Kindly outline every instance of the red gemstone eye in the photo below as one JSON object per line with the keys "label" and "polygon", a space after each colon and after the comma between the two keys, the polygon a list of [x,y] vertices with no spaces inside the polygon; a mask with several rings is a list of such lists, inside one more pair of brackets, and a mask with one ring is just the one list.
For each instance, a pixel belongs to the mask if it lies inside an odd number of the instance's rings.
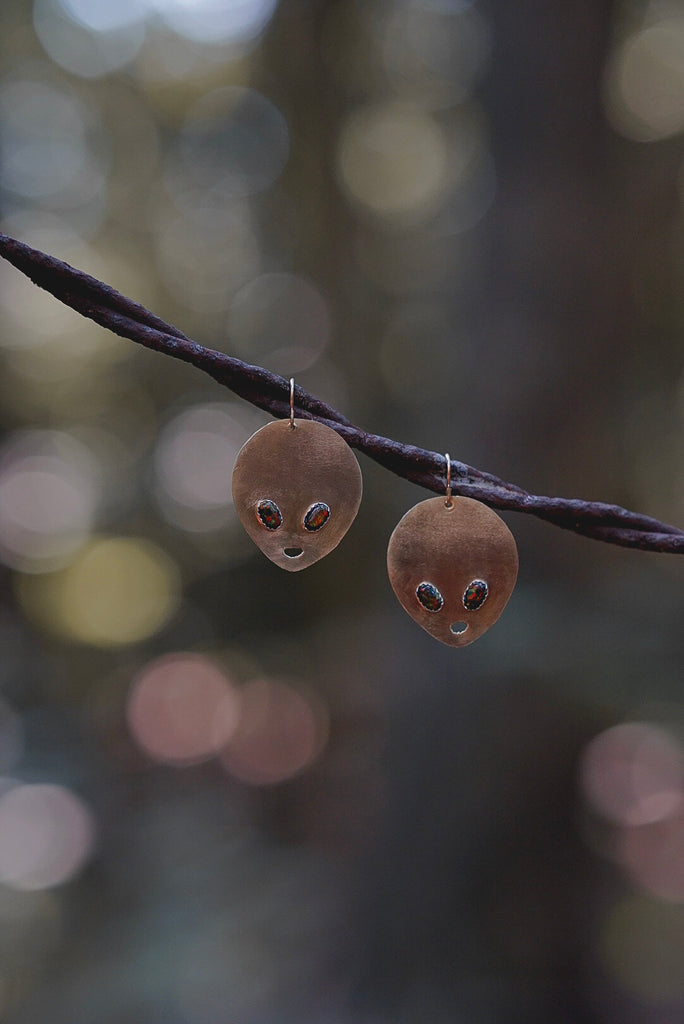
{"label": "red gemstone eye", "polygon": [[463,595],[463,604],[466,610],[473,611],[481,608],[488,596],[488,586],[486,582],[478,579],[471,582],[466,588]]}
{"label": "red gemstone eye", "polygon": [[422,582],[416,589],[416,596],[418,600],[425,609],[431,612],[436,612],[440,610],[444,603],[443,597],[437,587],[428,582]]}
{"label": "red gemstone eye", "polygon": [[269,530],[276,530],[282,525],[283,519],[282,515],[276,503],[269,499],[261,499],[256,506],[256,513],[257,517],[263,526]]}
{"label": "red gemstone eye", "polygon": [[303,524],[305,529],[310,532],[315,532],[321,529],[326,523],[330,517],[331,511],[328,505],[322,502],[316,502],[309,508],[304,517]]}

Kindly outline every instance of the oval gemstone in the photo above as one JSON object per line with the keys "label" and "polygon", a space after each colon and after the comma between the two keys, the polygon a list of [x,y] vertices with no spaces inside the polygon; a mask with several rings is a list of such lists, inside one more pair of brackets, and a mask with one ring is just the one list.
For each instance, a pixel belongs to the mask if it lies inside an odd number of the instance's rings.
{"label": "oval gemstone", "polygon": [[437,587],[428,582],[421,582],[416,590],[416,596],[418,600],[425,609],[431,612],[436,612],[440,610],[444,603],[443,597]]}
{"label": "oval gemstone", "polygon": [[261,499],[256,506],[256,513],[257,517],[263,526],[269,530],[276,530],[282,525],[283,519],[282,515],[276,503],[269,499]]}
{"label": "oval gemstone", "polygon": [[310,532],[315,532],[321,529],[325,525],[329,518],[331,513],[328,505],[322,502],[316,502],[309,508],[304,517],[303,525],[306,530]]}
{"label": "oval gemstone", "polygon": [[478,609],[483,605],[487,598],[488,594],[488,584],[483,580],[473,580],[466,588],[463,595],[463,604],[466,610],[473,611]]}

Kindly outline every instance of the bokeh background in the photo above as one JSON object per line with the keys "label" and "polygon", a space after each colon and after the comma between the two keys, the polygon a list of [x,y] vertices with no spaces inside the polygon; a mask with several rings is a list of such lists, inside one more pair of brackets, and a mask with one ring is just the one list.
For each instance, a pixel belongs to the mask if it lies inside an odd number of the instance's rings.
{"label": "bokeh background", "polygon": [[[405,616],[386,582],[385,549],[393,525],[424,493],[361,457],[365,496],[357,521],[337,551],[302,574],[283,574],[250,545],[231,508],[230,477],[236,450],[267,418],[191,368],[121,340],[70,312],[3,263],[0,267],[0,686],[0,1020],[15,1024],[667,1024],[684,1020],[684,595],[680,559],[604,546],[521,516],[506,517],[521,548],[520,584],[499,624],[467,650],[442,648]],[[539,492],[614,501],[673,522],[684,523],[684,4],[679,0],[308,0],[4,0],[0,8],[0,210],[2,230],[102,278],[206,344],[290,376],[369,430],[452,455]]]}

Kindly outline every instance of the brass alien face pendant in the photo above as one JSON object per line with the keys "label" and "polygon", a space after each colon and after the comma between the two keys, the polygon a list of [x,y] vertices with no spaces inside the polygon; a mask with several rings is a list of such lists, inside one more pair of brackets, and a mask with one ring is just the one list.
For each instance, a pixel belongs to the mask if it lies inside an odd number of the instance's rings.
{"label": "brass alien face pendant", "polygon": [[232,485],[235,508],[247,533],[272,562],[289,571],[298,571],[309,566],[334,549],[348,530],[358,511],[362,493],[362,480],[359,464],[346,442],[332,429],[315,421],[295,419],[275,421],[266,425],[249,438],[238,454],[233,473]]}
{"label": "brass alien face pendant", "polygon": [[450,646],[463,647],[477,639],[499,618],[514,588],[518,570],[517,548],[512,534],[501,518],[487,506],[478,501],[464,497],[453,497],[450,507],[443,496],[422,501],[408,511],[397,525],[389,541],[387,560],[390,582],[399,601],[412,618],[435,638]]}

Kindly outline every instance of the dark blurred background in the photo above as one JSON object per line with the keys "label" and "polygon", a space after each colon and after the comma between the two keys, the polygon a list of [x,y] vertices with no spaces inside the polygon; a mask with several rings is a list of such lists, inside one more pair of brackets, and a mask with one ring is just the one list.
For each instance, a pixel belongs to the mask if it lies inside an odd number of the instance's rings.
{"label": "dark blurred background", "polygon": [[[0,268],[0,559],[0,1020],[18,1024],[667,1024],[684,1021],[684,589],[679,558],[607,547],[522,516],[507,516],[520,548],[520,582],[499,624],[465,651],[441,647],[404,615],[386,580],[385,547],[395,522],[426,493],[362,459],[365,494],[359,517],[338,550],[302,574],[282,573],[251,545],[231,508],[230,477],[236,450],[267,418],[191,368],[116,338],[61,306],[4,263]],[[684,4],[679,0],[329,0],[4,0],[0,8],[0,228],[101,278],[205,343],[295,379],[368,430],[442,451],[541,493],[603,499],[683,524],[684,354]]]}

